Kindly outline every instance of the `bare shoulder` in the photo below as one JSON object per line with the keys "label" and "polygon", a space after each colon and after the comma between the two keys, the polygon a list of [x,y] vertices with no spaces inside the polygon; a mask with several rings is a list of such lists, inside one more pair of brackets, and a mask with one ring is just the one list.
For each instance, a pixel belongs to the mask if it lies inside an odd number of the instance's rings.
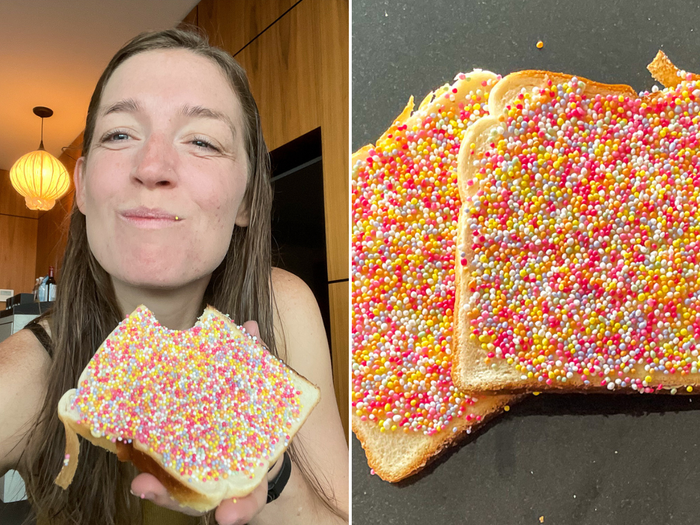
{"label": "bare shoulder", "polygon": [[[318,352],[328,352],[328,345],[323,324],[315,297],[305,282],[298,277],[284,270],[273,268],[272,275],[272,285],[274,301],[273,308],[275,315],[275,337],[280,355],[291,366],[296,368],[300,363],[304,369],[304,362]],[[299,339],[307,341],[314,341],[313,345],[299,345]]]}
{"label": "bare shoulder", "polygon": [[27,330],[21,330],[4,341],[0,345],[0,474],[11,468],[16,468],[21,453],[27,443],[26,433],[33,423],[43,402],[51,360],[45,350],[32,333]]}
{"label": "bare shoulder", "polygon": [[283,307],[288,308],[300,307],[306,309],[319,310],[313,293],[306,283],[294,274],[280,268],[272,268],[272,289],[279,308]]}
{"label": "bare shoulder", "polygon": [[273,307],[275,314],[275,334],[278,351],[287,364],[321,389],[321,404],[314,412],[333,411],[337,414],[331,364],[330,351],[325,329],[318,305],[312,292],[302,280],[286,271],[274,269],[272,278],[275,303]]}

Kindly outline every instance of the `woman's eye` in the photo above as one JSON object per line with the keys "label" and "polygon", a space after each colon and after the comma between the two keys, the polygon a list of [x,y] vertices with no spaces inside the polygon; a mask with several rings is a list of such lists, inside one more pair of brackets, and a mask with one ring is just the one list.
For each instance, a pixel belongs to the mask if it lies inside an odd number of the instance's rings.
{"label": "woman's eye", "polygon": [[107,133],[102,139],[102,142],[114,142],[127,140],[129,137],[128,133],[121,131],[115,131]]}
{"label": "woman's eye", "polygon": [[205,149],[217,152],[219,151],[219,149],[211,144],[211,143],[203,139],[199,138],[196,138],[191,141],[191,143],[199,148]]}

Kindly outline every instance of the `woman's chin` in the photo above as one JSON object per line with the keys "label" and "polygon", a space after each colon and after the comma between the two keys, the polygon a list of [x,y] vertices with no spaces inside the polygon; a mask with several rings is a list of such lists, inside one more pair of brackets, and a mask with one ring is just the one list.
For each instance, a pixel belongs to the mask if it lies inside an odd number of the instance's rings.
{"label": "woman's chin", "polygon": [[147,290],[160,290],[169,291],[187,287],[204,279],[208,281],[212,271],[207,272],[188,265],[162,267],[162,265],[150,265],[134,263],[111,272],[112,278],[132,288]]}
{"label": "woman's chin", "polygon": [[170,246],[128,246],[121,250],[111,250],[107,253],[95,253],[95,256],[112,278],[134,288],[171,290],[184,287],[199,282],[203,279],[208,280],[214,270],[219,265],[225,254],[213,254],[205,259],[202,255],[202,251],[177,250]]}
{"label": "woman's chin", "polygon": [[208,283],[210,275],[202,276],[185,276],[181,274],[177,276],[159,275],[150,276],[146,275],[133,276],[128,274],[121,276],[113,276],[113,280],[118,282],[123,286],[136,290],[152,292],[171,292],[185,289],[197,284],[204,280]]}

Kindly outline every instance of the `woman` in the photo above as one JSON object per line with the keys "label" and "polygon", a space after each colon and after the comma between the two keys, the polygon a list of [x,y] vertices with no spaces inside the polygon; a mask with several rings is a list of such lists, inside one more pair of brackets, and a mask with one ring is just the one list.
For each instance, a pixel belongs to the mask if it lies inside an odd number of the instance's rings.
{"label": "woman", "polygon": [[[77,384],[78,377],[102,341],[121,320],[143,302],[162,324],[171,329],[191,328],[207,303],[258,333],[272,351],[321,388],[322,399],[291,445],[293,464],[290,480],[278,500],[266,505],[267,487],[264,481],[249,497],[226,501],[206,516],[180,519],[182,523],[343,523],[348,509],[347,450],[335,402],[325,332],[312,294],[298,278],[270,266],[270,211],[269,162],[256,107],[242,69],[226,52],[208,46],[198,35],[177,30],[139,35],[114,56],[98,83],[88,108],[83,153],[75,168],[75,201],[55,308],[37,324],[32,330],[23,330],[0,344],[0,474],[13,467],[20,470],[40,523],[126,523],[155,522],[156,507],[134,495],[141,495],[157,506],[185,513],[151,474],[137,474],[130,463],[120,464],[116,456],[82,441],[78,474],[66,492],[52,483],[62,464],[64,448],[63,428],[55,413],[59,397]],[[159,519],[163,523],[178,523],[174,513]],[[272,479],[282,466],[277,463],[267,477]]]}

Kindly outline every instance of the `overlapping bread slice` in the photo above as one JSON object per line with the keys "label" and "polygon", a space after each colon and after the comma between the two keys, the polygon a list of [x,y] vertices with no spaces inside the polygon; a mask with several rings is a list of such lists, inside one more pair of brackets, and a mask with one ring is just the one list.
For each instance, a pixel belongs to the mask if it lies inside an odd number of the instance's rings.
{"label": "overlapping bread slice", "polygon": [[396,482],[420,470],[430,458],[502,409],[514,399],[510,396],[486,396],[475,399],[457,392],[450,378],[453,309],[454,305],[454,240],[459,202],[456,175],[458,149],[465,130],[485,115],[488,93],[499,77],[492,73],[478,70],[468,74],[459,74],[453,85],[446,85],[427,96],[414,113],[412,97],[404,110],[376,144],[366,146],[353,155],[352,192],[353,206],[352,261],[353,282],[352,291],[352,428],[364,447],[369,464],[382,479]]}
{"label": "overlapping bread slice", "polygon": [[668,88],[638,95],[629,87],[596,83],[579,77],[542,71],[521,71],[507,76],[491,91],[488,116],[467,131],[459,156],[459,185],[464,204],[459,219],[457,278],[458,330],[453,380],[464,392],[591,391],[691,391],[700,385],[700,279],[700,224],[697,219],[700,172],[698,132],[700,121],[700,87],[698,77],[676,70],[661,53],[649,68]]}
{"label": "overlapping bread slice", "polygon": [[317,388],[273,356],[255,339],[214,308],[208,306],[193,328],[181,331],[163,328],[145,306],[140,306],[119,325],[100,347],[80,377],[78,387],[65,393],[59,402],[58,413],[66,429],[66,462],[55,483],[65,488],[70,484],[78,464],[78,434],[93,443],[117,454],[122,461],[130,460],[141,470],[157,477],[181,505],[204,511],[214,508],[224,499],[248,495],[266,476],[269,466],[279,457],[318,401],[321,394]]}

